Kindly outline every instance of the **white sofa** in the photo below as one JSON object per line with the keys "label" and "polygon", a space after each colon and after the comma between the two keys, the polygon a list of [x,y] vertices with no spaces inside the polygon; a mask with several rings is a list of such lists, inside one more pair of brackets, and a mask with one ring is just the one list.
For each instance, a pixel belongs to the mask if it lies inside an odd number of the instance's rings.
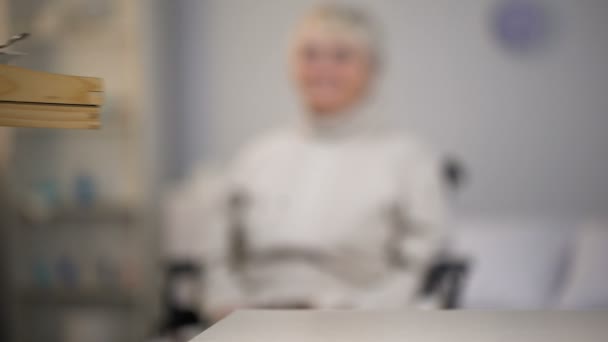
{"label": "white sofa", "polygon": [[562,220],[531,219],[478,218],[461,220],[454,225],[454,242],[453,248],[456,254],[464,257],[469,266],[460,297],[460,305],[467,309],[608,309],[608,222],[570,222]]}

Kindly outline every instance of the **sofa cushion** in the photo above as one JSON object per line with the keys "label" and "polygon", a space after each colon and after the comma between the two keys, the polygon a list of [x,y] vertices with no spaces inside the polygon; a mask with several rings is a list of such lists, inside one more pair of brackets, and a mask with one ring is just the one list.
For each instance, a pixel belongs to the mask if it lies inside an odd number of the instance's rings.
{"label": "sofa cushion", "polygon": [[540,220],[477,219],[461,222],[458,226],[455,247],[459,253],[469,257],[471,264],[469,275],[465,283],[462,303],[465,308],[490,309],[541,309],[551,307],[557,293],[568,254],[568,246],[570,235],[564,224]]}
{"label": "sofa cushion", "polygon": [[592,223],[586,224],[579,230],[575,245],[573,259],[571,263],[569,275],[560,302],[560,308],[567,309],[600,309],[604,310],[608,309],[608,222],[604,223]]}

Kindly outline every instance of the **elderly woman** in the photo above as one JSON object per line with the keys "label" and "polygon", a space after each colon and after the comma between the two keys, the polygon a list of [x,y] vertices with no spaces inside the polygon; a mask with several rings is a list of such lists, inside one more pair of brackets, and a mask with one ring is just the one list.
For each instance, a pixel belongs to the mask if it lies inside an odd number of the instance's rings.
{"label": "elderly woman", "polygon": [[442,237],[443,199],[437,158],[417,141],[388,131],[370,123],[375,115],[365,105],[379,68],[378,34],[366,14],[353,8],[333,5],[317,8],[307,15],[297,28],[291,50],[291,72],[305,111],[301,122],[265,136],[245,148],[233,167],[223,200],[225,205],[212,222],[207,222],[216,233],[209,241],[209,256],[205,262],[207,273],[203,305],[205,313],[216,319],[236,308],[256,307],[269,308],[399,308],[411,304],[424,272],[440,248]]}

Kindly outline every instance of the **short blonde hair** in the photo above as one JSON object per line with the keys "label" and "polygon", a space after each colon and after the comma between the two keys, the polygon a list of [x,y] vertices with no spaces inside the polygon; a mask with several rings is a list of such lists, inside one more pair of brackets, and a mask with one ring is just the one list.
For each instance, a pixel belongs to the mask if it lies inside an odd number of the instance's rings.
{"label": "short blonde hair", "polygon": [[298,41],[305,30],[311,27],[320,27],[324,30],[330,31],[337,34],[348,36],[363,46],[369,53],[375,62],[381,61],[381,34],[378,27],[366,10],[350,5],[331,3],[316,6],[306,14],[305,14],[297,27],[293,46]]}

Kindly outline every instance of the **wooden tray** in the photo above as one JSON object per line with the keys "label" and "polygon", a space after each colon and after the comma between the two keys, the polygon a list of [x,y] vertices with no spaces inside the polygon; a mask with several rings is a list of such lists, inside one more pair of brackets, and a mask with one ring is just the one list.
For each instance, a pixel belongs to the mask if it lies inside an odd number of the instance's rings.
{"label": "wooden tray", "polygon": [[103,81],[98,78],[62,75],[30,70],[14,66],[0,65],[0,126],[48,128],[95,129],[100,128],[100,108],[103,103]]}

